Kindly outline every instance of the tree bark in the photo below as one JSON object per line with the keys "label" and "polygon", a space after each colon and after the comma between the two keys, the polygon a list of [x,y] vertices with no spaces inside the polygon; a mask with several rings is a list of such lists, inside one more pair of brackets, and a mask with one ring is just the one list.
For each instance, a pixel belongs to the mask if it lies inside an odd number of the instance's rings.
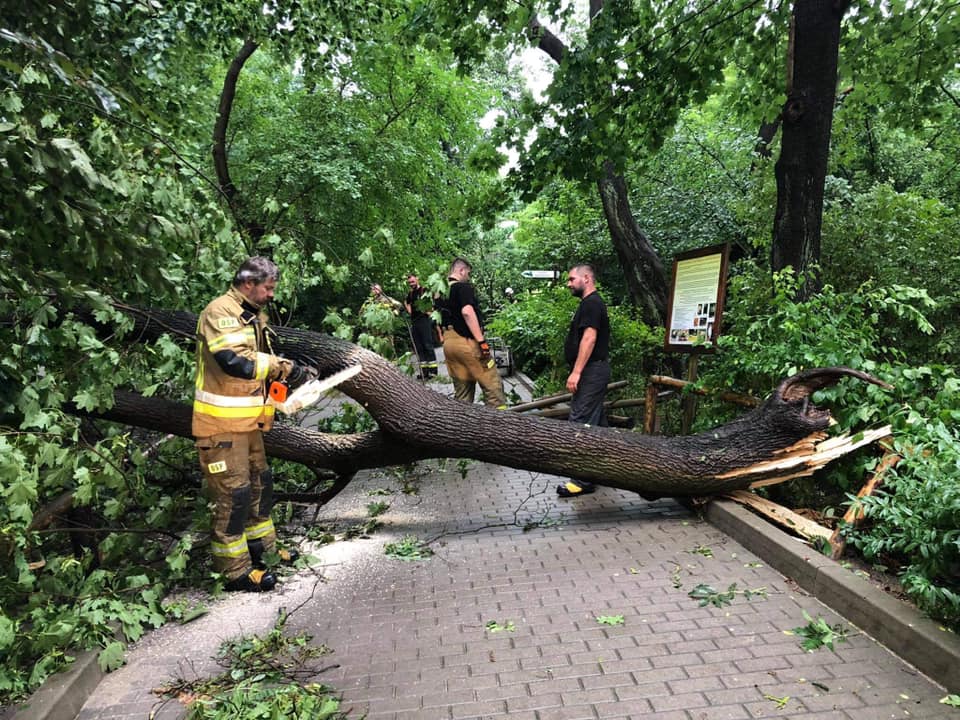
{"label": "tree bark", "polygon": [[605,161],[603,169],[603,175],[597,184],[611,238],[625,276],[629,292],[634,303],[640,310],[643,320],[652,327],[661,326],[666,313],[668,290],[667,277],[661,260],[634,217],[629,202],[628,188],[622,175],[615,173],[611,161]]}
{"label": "tree bark", "polygon": [[790,267],[804,280],[798,298],[805,299],[820,291],[820,279],[815,267],[820,262],[823,197],[836,92],[841,20],[849,5],[848,0],[797,0],[794,4],[791,49],[788,65],[791,70],[787,81],[788,95],[781,114],[782,128],[781,152],[775,168],[778,195],[771,254],[771,266],[774,272]]}
{"label": "tree bark", "polygon": [[[278,327],[275,348],[285,355],[317,367],[323,377],[360,362],[364,371],[340,385],[340,389],[367,409],[379,423],[380,432],[346,436],[332,436],[280,424],[265,437],[272,455],[345,473],[364,467],[377,467],[433,457],[463,457],[534,471],[582,479],[651,496],[704,495],[749,487],[751,483],[783,475],[783,468],[771,466],[771,461],[809,455],[823,437],[831,417],[808,402],[811,393],[847,375],[884,385],[871,376],[842,367],[807,371],[784,381],[764,404],[731,423],[696,436],[660,437],[532,417],[459,403],[405,376],[385,359],[345,341],[309,331]],[[118,395],[118,405],[102,417],[188,436],[190,411],[188,405]],[[188,312],[137,311],[135,339],[149,342],[165,331],[192,340],[197,318]],[[820,465],[789,468],[791,477],[810,474]]]}

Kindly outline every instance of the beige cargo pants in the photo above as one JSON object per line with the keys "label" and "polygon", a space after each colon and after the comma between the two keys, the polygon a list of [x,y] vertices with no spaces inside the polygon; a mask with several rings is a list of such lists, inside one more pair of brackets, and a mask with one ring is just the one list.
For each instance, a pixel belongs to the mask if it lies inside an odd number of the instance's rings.
{"label": "beige cargo pants", "polygon": [[479,383],[483,392],[485,405],[495,408],[505,408],[507,404],[501,378],[495,365],[489,366],[480,359],[479,343],[471,338],[465,338],[457,333],[451,326],[444,330],[443,350],[448,372],[453,381],[455,397],[458,401],[473,404],[476,386]]}
{"label": "beige cargo pants", "polygon": [[234,580],[247,574],[264,553],[274,551],[276,543],[275,529],[270,515],[273,503],[273,479],[266,460],[262,432],[258,430],[245,433],[226,433],[196,440],[205,487],[205,494],[213,506],[211,545],[214,570],[226,576],[227,580]]}

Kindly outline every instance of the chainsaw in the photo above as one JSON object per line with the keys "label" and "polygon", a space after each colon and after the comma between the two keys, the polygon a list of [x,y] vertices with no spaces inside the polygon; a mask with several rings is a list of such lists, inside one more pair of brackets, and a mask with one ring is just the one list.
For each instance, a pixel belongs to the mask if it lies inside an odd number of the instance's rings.
{"label": "chainsaw", "polygon": [[316,378],[305,383],[291,392],[288,385],[282,381],[275,381],[270,384],[268,402],[284,414],[291,414],[316,403],[324,392],[359,374],[362,370],[361,364],[356,364],[323,378]]}

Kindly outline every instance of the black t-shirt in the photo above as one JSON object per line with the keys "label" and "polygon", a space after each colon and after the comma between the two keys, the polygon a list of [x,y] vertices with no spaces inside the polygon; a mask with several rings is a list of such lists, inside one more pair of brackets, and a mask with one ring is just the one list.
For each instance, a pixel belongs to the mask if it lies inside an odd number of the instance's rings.
{"label": "black t-shirt", "polygon": [[608,313],[604,302],[597,292],[593,292],[581,301],[572,319],[564,345],[564,353],[567,364],[572,368],[576,361],[583,332],[586,328],[591,327],[597,330],[596,342],[590,357],[590,361],[608,359],[610,335]]}
{"label": "black t-shirt", "polygon": [[483,329],[483,318],[476,297],[473,285],[467,282],[456,282],[451,284],[449,297],[447,304],[450,314],[450,323],[458,334],[467,338],[472,338],[473,336],[463,317],[462,308],[468,305],[473,307],[481,327]]}
{"label": "black t-shirt", "polygon": [[423,306],[421,299],[426,290],[422,285],[409,291],[405,299],[405,304],[410,306],[411,310],[411,319],[415,320],[426,315],[422,308]]}

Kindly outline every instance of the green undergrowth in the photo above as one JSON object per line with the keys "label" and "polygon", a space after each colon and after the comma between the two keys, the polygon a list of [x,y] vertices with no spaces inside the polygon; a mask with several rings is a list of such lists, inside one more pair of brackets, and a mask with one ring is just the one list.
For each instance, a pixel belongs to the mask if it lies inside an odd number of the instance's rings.
{"label": "green undergrowth", "polygon": [[[772,288],[756,271],[736,275],[731,284],[730,324],[715,354],[701,361],[703,387],[736,389],[763,397],[783,378],[812,367],[846,366],[866,372],[893,386],[890,390],[850,378],[814,394],[812,403],[829,409],[838,424],[830,432],[855,434],[867,427],[892,426],[891,450],[901,458],[874,495],[858,501],[855,494],[879,463],[882,448],[860,451],[828,466],[811,480],[787,483],[770,488],[775,500],[796,507],[810,507],[839,516],[851,505],[864,508],[866,520],[858,527],[841,527],[849,546],[866,560],[898,574],[903,589],[922,611],[956,630],[960,629],[960,381],[956,368],[939,355],[935,329],[925,315],[938,306],[924,291],[902,286],[879,287],[869,282],[852,291],[841,292],[829,286],[806,303],[793,300],[797,280],[788,274],[776,277]],[[702,430],[729,419],[737,412],[705,402],[701,408],[697,426]],[[917,355],[915,341],[910,357],[902,349],[903,337],[930,336],[926,356]]]}

